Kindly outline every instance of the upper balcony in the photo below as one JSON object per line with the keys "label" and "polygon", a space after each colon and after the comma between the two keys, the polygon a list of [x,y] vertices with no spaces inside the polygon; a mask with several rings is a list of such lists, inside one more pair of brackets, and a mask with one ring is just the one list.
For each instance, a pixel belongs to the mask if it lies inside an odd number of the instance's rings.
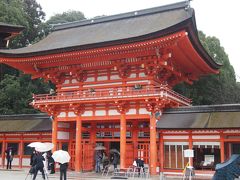
{"label": "upper balcony", "polygon": [[175,92],[166,86],[152,87],[141,87],[136,88],[118,88],[100,89],[96,89],[92,88],[88,90],[77,91],[69,92],[63,92],[52,95],[49,94],[33,95],[33,100],[31,104],[34,106],[43,105],[65,104],[88,103],[105,102],[128,101],[145,101],[151,99],[156,99],[160,100],[162,99],[169,100],[169,102],[173,102],[181,106],[188,106],[191,104],[191,100]]}

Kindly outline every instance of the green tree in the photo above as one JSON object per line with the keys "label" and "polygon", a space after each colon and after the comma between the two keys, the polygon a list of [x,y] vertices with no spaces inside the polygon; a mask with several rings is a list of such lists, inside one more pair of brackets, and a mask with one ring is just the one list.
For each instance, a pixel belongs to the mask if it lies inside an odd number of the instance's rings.
{"label": "green tree", "polygon": [[6,74],[4,78],[0,83],[0,114],[19,114],[34,113],[38,112],[29,105],[29,104],[32,100],[32,94],[35,93],[44,93],[49,90],[49,85],[45,83],[45,84],[40,81],[42,81],[41,79],[30,81],[31,77],[26,75],[21,75],[18,77]]}
{"label": "green tree", "polygon": [[0,3],[0,22],[3,22],[16,25],[21,25],[25,27],[25,28],[22,33],[11,41],[10,42],[9,47],[12,48],[17,48],[26,46],[34,42],[37,37],[42,36],[41,30],[42,26],[41,27],[42,22],[45,18],[45,14],[42,10],[41,6],[35,1],[37,0],[1,0]]}
{"label": "green tree", "polygon": [[200,31],[199,33],[199,37],[204,47],[208,52],[213,59],[218,63],[222,64],[219,74],[215,75],[211,75],[203,77],[201,77],[199,81],[194,82],[192,86],[184,84],[177,85],[174,89],[178,92],[192,99],[194,105],[220,104],[231,103],[240,103],[240,98],[239,100],[240,94],[239,87],[236,82],[235,74],[234,70],[229,61],[227,54],[225,52],[223,47],[221,47],[220,41],[215,37],[208,37]]}
{"label": "green tree", "polygon": [[76,21],[85,19],[85,17],[83,13],[79,11],[69,10],[69,11],[57,14],[51,17],[50,18],[47,22],[49,24],[55,24],[64,23]]}

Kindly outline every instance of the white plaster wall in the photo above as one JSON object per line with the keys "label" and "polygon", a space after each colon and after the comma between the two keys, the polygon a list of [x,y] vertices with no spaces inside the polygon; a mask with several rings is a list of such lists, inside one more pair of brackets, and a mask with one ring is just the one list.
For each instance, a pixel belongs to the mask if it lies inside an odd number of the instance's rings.
{"label": "white plaster wall", "polygon": [[82,87],[99,87],[109,85],[119,85],[123,83],[121,82],[117,82],[113,83],[110,83],[98,84],[85,85]]}
{"label": "white plaster wall", "polygon": [[190,137],[188,136],[163,136],[163,139],[188,139]]}
{"label": "white plaster wall", "polygon": [[19,158],[14,157],[12,163],[12,165],[19,165]]}
{"label": "white plaster wall", "polygon": [[164,134],[188,134],[188,132],[186,131],[168,131],[164,132]]}
{"label": "white plaster wall", "polygon": [[57,139],[63,139],[68,140],[69,138],[69,132],[58,131],[57,134]]}
{"label": "white plaster wall", "polygon": [[79,86],[69,86],[65,87],[60,88],[62,89],[68,89],[79,88]]}
{"label": "white plaster wall", "polygon": [[164,142],[164,145],[189,145],[188,142]]}
{"label": "white plaster wall", "polygon": [[106,76],[98,76],[97,79],[97,81],[103,81],[108,80],[108,77]]}
{"label": "white plaster wall", "polygon": [[146,76],[144,72],[140,72],[142,73],[139,73],[139,77],[146,77]]}
{"label": "white plaster wall", "polygon": [[212,135],[202,136],[198,135],[198,136],[193,135],[192,138],[193,139],[220,139],[220,136],[218,135]]}
{"label": "white plaster wall", "polygon": [[22,161],[22,165],[25,166],[30,166],[30,158],[23,158]]}
{"label": "white plaster wall", "polygon": [[81,115],[84,116],[93,116],[93,111],[86,111]]}
{"label": "white plaster wall", "polygon": [[193,142],[193,145],[200,145],[211,146],[215,145],[213,146],[220,146],[220,142]]}
{"label": "white plaster wall", "polygon": [[234,130],[227,130],[223,132],[225,133],[240,133],[240,130],[236,130],[232,129]]}
{"label": "white plaster wall", "polygon": [[113,110],[109,110],[108,113],[110,115],[120,115],[120,114],[117,110],[111,109]]}
{"label": "white plaster wall", "polygon": [[218,131],[214,130],[196,130],[191,132],[194,133],[192,134],[196,133],[200,134],[199,133],[203,134],[216,133],[220,133]]}
{"label": "white plaster wall", "polygon": [[72,79],[72,83],[77,83],[78,81],[76,79]]}
{"label": "white plaster wall", "polygon": [[76,117],[76,114],[73,112],[68,112],[68,117]]}
{"label": "white plaster wall", "polygon": [[132,114],[136,114],[136,109],[129,109],[129,111],[125,114],[129,115]]}
{"label": "white plaster wall", "polygon": [[93,82],[94,81],[94,77],[88,77],[85,82]]}
{"label": "white plaster wall", "polygon": [[70,126],[70,124],[69,123],[59,122],[58,125],[58,127],[63,128],[69,128]]}
{"label": "white plaster wall", "polygon": [[152,113],[148,112],[146,108],[140,108],[139,110],[139,114],[150,114]]}
{"label": "white plaster wall", "polygon": [[117,80],[122,79],[118,76],[120,75],[111,75],[110,78],[110,80]]}
{"label": "white plaster wall", "polygon": [[132,84],[135,83],[133,84],[144,83],[148,83],[150,81],[146,80],[142,80],[144,81],[127,81],[127,84]]}
{"label": "white plaster wall", "polygon": [[136,73],[132,73],[131,75],[130,73],[130,78],[136,78]]}
{"label": "white plaster wall", "polygon": [[65,84],[69,84],[71,82],[68,80],[66,80],[62,83]]}
{"label": "white plaster wall", "polygon": [[120,137],[120,132],[114,132],[114,137]]}
{"label": "white plaster wall", "polygon": [[106,115],[106,111],[104,110],[96,110],[95,113],[96,116],[105,116]]}
{"label": "white plaster wall", "polygon": [[66,117],[66,112],[62,112],[56,117]]}

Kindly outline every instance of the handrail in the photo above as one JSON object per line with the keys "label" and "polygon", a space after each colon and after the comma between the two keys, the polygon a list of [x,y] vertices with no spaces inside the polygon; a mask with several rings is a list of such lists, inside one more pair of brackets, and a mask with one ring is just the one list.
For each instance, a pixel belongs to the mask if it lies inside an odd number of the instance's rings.
{"label": "handrail", "polygon": [[57,93],[53,95],[49,94],[41,94],[37,95],[33,94],[33,103],[38,103],[56,101],[68,101],[73,100],[73,101],[78,99],[83,100],[105,99],[112,98],[124,98],[126,97],[131,98],[145,96],[154,96],[158,95],[161,97],[167,97],[173,100],[180,101],[184,103],[182,104],[190,104],[191,100],[175,92],[166,86],[150,87],[147,86],[143,87],[139,88],[141,89],[136,89],[128,87],[127,88],[123,87],[119,88],[99,89],[94,89],[78,91],[68,92],[63,92]]}

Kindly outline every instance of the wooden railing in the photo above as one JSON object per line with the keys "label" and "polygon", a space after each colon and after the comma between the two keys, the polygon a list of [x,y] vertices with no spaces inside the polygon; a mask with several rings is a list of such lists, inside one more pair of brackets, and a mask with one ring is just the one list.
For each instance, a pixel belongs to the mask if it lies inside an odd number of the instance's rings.
{"label": "wooden railing", "polygon": [[159,87],[142,87],[138,89],[134,88],[121,88],[99,89],[94,89],[92,88],[88,90],[69,92],[65,92],[57,93],[53,95],[47,94],[33,95],[33,100],[32,104],[52,103],[71,102],[73,102],[71,103],[83,101],[81,102],[94,101],[112,101],[116,100],[127,99],[131,100],[151,97],[158,98],[156,97],[169,99],[169,100],[177,102],[182,105],[190,105],[191,101],[191,100],[177,93],[165,86],[161,86]]}

